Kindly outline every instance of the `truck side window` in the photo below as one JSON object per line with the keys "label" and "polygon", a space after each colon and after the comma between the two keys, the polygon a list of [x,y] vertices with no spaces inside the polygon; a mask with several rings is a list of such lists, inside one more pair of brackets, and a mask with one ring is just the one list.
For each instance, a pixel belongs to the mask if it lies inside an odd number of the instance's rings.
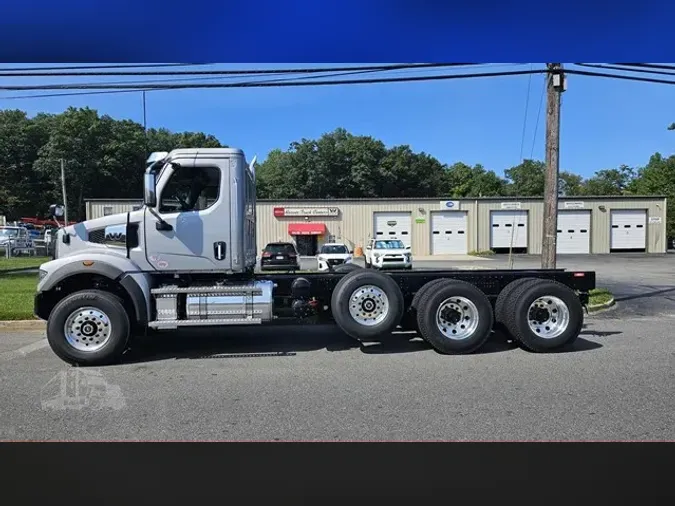
{"label": "truck side window", "polygon": [[220,185],[220,170],[215,167],[201,167],[193,168],[179,167],[172,175],[162,192],[159,209],[160,213],[167,213],[205,210],[212,206],[219,199]]}

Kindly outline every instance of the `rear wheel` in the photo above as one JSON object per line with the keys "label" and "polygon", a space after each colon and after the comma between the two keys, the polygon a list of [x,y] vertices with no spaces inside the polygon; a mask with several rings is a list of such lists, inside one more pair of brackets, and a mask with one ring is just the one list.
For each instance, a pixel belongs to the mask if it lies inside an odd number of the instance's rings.
{"label": "rear wheel", "polygon": [[404,302],[402,293],[398,285],[389,276],[375,272],[363,270],[356,270],[343,277],[336,286],[331,298],[331,310],[336,323],[345,333],[357,339],[368,339],[392,332],[400,321],[403,313]]}
{"label": "rear wheel", "polygon": [[422,297],[426,294],[428,290],[431,290],[440,283],[446,283],[453,280],[445,278],[440,278],[431,281],[422,286],[415,294],[409,307],[405,313],[401,323],[402,328],[405,330],[414,330],[420,333],[417,323],[417,308]]}
{"label": "rear wheel", "polygon": [[125,350],[131,333],[131,327],[128,315],[120,298],[108,292],[97,290],[87,290],[71,294],[58,303],[49,316],[47,327],[47,338],[50,346],[55,354],[68,363],[80,365],[102,365],[118,361]]}
{"label": "rear wheel", "polygon": [[469,283],[457,280],[444,280],[446,283],[438,283],[422,295],[417,311],[417,321],[420,333],[437,351],[447,354],[454,354],[471,353],[482,347],[489,337],[491,332],[493,321],[493,313],[492,306],[488,298],[480,289]]}
{"label": "rear wheel", "polygon": [[535,352],[543,352],[556,350],[575,341],[583,328],[583,307],[576,293],[568,287],[560,283],[553,281],[536,279],[528,283],[524,283],[514,290],[510,297],[512,310],[505,315],[505,324],[510,334],[525,348]]}
{"label": "rear wheel", "polygon": [[340,273],[347,272],[351,272],[357,270],[361,270],[361,266],[354,264],[349,263],[351,264],[342,264],[337,266],[332,270],[335,272]]}
{"label": "rear wheel", "polygon": [[500,326],[504,326],[506,314],[513,311],[513,300],[511,296],[516,289],[526,283],[539,280],[536,278],[523,278],[512,281],[499,293],[495,303],[494,314],[496,324]]}

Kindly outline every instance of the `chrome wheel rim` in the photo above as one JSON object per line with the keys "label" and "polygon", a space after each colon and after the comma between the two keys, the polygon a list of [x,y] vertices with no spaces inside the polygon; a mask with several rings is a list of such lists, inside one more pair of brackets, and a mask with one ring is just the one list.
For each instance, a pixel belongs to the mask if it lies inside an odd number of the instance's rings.
{"label": "chrome wheel rim", "polygon": [[558,337],[567,329],[570,319],[570,312],[568,306],[559,298],[552,296],[543,296],[538,298],[529,306],[528,313],[528,325],[531,331],[538,336],[547,339],[552,339]]}
{"label": "chrome wheel rim", "polygon": [[436,314],[436,323],[441,334],[447,338],[454,340],[463,340],[472,336],[475,332],[479,323],[479,311],[475,304],[470,300],[464,297],[452,297],[447,299],[440,304]]}
{"label": "chrome wheel rim", "polygon": [[99,309],[94,307],[82,307],[72,312],[66,319],[64,326],[64,333],[67,341],[70,346],[79,351],[86,352],[94,352],[102,348],[107,343],[111,336],[112,326],[108,315]]}
{"label": "chrome wheel rim", "polygon": [[388,298],[384,291],[378,287],[373,285],[364,285],[355,290],[350,296],[349,309],[351,317],[361,325],[368,326],[373,326],[382,322],[388,314],[389,310],[389,303]]}

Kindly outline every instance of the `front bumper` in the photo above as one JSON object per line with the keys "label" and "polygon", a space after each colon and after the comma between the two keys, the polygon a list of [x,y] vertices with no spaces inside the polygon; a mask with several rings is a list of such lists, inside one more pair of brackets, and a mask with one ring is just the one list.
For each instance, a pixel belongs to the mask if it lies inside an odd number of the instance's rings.
{"label": "front bumper", "polygon": [[373,258],[372,263],[373,266],[379,269],[412,269],[412,258],[388,257],[384,257],[376,258],[378,259]]}

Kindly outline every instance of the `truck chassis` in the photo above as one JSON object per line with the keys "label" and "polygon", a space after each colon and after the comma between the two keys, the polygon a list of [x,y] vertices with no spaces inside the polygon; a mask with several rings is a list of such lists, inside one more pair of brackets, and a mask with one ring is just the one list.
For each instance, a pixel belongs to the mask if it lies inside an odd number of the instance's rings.
{"label": "truck chassis", "polygon": [[292,320],[299,322],[333,321],[347,334],[356,339],[383,339],[398,327],[415,331],[437,351],[444,354],[464,354],[479,351],[495,327],[505,331],[523,347],[534,352],[554,351],[569,345],[576,339],[583,327],[584,308],[588,301],[588,292],[595,287],[595,273],[557,270],[419,270],[380,273],[347,263],[330,272],[244,274],[237,276],[187,272],[152,274],[151,300],[143,301],[126,274],[117,279],[93,276],[75,283],[67,279],[53,289],[35,295],[35,315],[48,321],[47,336],[52,350],[64,361],[79,365],[100,365],[118,362],[136,337],[153,330],[162,331],[188,327],[251,325]]}

